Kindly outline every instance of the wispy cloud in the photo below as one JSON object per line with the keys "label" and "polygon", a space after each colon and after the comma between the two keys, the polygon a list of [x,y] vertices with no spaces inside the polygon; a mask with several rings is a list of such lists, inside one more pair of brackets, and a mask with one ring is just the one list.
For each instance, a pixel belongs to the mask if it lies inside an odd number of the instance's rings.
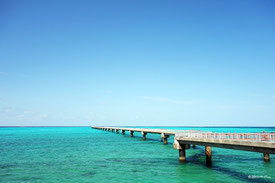
{"label": "wispy cloud", "polygon": [[18,74],[18,77],[22,78],[26,78],[30,76],[26,74]]}
{"label": "wispy cloud", "polygon": [[0,76],[13,76],[21,78],[26,78],[31,76],[27,74],[17,73],[9,73],[1,71],[0,72]]}
{"label": "wispy cloud", "polygon": [[8,113],[12,111],[13,109],[10,107],[4,107],[0,109],[0,113]]}
{"label": "wispy cloud", "polygon": [[0,122],[1,120],[1,119],[5,119],[13,121],[30,120],[34,120],[32,121],[38,120],[45,119],[49,117],[48,114],[35,111],[31,110],[14,107],[2,107],[4,108],[0,108]]}
{"label": "wispy cloud", "polygon": [[157,97],[141,96],[140,98],[147,100],[149,100],[159,102],[163,102],[177,104],[192,105],[196,104],[199,102],[192,100],[177,100],[168,98],[158,97]]}
{"label": "wispy cloud", "polygon": [[230,105],[218,105],[217,108],[221,110],[230,110],[234,109],[234,106]]}
{"label": "wispy cloud", "polygon": [[41,116],[40,114],[41,118],[47,118],[48,116],[48,114],[41,114]]}
{"label": "wispy cloud", "polygon": [[24,114],[35,114],[37,112],[27,110],[22,113]]}
{"label": "wispy cloud", "polygon": [[14,77],[23,78],[27,78],[31,76],[27,74],[17,73],[9,73],[1,71],[0,72],[0,76],[1,76],[5,77],[3,76],[9,77],[13,76]]}
{"label": "wispy cloud", "polygon": [[261,95],[257,93],[252,93],[251,96],[254,97],[260,97]]}

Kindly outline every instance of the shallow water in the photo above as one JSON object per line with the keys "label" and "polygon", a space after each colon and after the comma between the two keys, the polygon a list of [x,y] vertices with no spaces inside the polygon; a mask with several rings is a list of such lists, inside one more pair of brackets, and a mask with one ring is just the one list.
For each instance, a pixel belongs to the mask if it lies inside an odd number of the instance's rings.
{"label": "shallow water", "polygon": [[[22,128],[0,128],[0,182],[275,182],[275,155],[270,155],[271,161],[267,163],[263,161],[263,155],[259,153],[216,148],[212,148],[212,153],[213,163],[212,167],[205,166],[204,146],[198,146],[194,149],[187,150],[187,163],[182,163],[178,162],[178,151],[172,148],[173,137],[169,137],[169,145],[164,145],[160,141],[160,135],[150,134],[147,135],[147,140],[143,141],[140,133],[134,133],[135,137],[131,139],[127,131],[125,135],[91,129],[90,127],[26,127]],[[248,132],[275,131],[275,128],[234,128],[193,128],[207,131],[224,132]],[[182,127],[160,127],[170,129],[193,129]]]}

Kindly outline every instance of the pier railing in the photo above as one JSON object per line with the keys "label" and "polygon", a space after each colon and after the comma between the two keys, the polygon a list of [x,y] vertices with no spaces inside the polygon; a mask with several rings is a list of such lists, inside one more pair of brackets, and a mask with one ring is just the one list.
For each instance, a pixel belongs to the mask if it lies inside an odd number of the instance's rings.
{"label": "pier railing", "polygon": [[262,141],[275,142],[275,132],[271,132],[267,133],[266,132],[256,133],[224,133],[206,132],[197,130],[195,131],[190,130],[188,131],[181,131],[176,133],[175,135],[176,137],[191,138],[210,139],[221,139],[236,140],[255,141]]}

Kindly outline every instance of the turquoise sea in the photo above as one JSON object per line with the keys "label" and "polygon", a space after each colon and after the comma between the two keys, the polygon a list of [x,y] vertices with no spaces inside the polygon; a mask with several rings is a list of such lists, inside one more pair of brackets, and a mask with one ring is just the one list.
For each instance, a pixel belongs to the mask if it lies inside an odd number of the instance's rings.
{"label": "turquoise sea", "polygon": [[[165,145],[160,142],[160,135],[148,134],[146,141],[143,141],[140,133],[134,133],[135,137],[131,139],[127,131],[125,135],[91,129],[90,127],[4,127],[0,129],[0,182],[113,182],[187,182],[185,183],[195,182],[275,182],[275,155],[270,155],[271,161],[268,163],[263,161],[263,155],[259,153],[216,148],[212,148],[213,165],[209,168],[205,164],[204,147],[198,146],[194,149],[187,150],[187,163],[180,163],[178,160],[178,151],[172,148],[173,137],[169,137],[169,144]],[[275,128],[264,128],[259,127],[255,128],[229,128],[179,127],[160,127],[168,129],[198,129],[207,131],[224,132],[260,132],[264,130],[268,132],[274,132]]]}

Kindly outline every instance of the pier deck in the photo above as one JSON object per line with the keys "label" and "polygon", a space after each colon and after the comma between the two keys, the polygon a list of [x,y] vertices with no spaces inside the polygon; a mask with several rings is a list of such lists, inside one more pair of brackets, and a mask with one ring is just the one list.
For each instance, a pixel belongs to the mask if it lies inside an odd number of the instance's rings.
{"label": "pier deck", "polygon": [[179,160],[185,163],[186,159],[186,149],[188,149],[192,146],[194,147],[197,145],[205,146],[206,164],[210,165],[212,162],[211,147],[225,148],[230,149],[249,151],[263,153],[265,161],[270,161],[270,154],[275,154],[275,133],[264,133],[266,132],[258,133],[219,133],[209,132],[197,130],[176,130],[160,129],[138,128],[107,127],[93,127],[92,128],[106,131],[110,131],[118,133],[120,130],[124,136],[125,131],[129,131],[132,138],[135,131],[136,132],[140,132],[143,136],[143,140],[146,140],[147,133],[161,134],[161,141],[164,141],[164,144],[167,144],[167,138],[172,135],[175,136],[173,145],[174,149],[179,150]]}

